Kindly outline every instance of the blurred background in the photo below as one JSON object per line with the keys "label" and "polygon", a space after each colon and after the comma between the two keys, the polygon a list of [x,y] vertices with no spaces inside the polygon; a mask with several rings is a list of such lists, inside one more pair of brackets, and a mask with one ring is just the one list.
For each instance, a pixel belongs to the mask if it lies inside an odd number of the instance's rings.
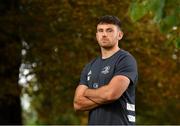
{"label": "blurred background", "polygon": [[136,104],[137,124],[180,124],[180,85],[180,27],[180,0],[1,0],[0,3],[0,93],[0,124],[21,124],[26,125],[35,124],[87,124],[87,112],[74,112],[73,107],[73,100],[75,89],[78,84],[81,71],[85,64],[98,55],[100,52],[95,36],[96,30],[96,21],[99,16],[108,15],[114,15],[120,18],[122,22],[122,28],[124,32],[124,38],[120,42],[120,47],[130,52],[137,59],[139,74],[139,79],[136,91]]}

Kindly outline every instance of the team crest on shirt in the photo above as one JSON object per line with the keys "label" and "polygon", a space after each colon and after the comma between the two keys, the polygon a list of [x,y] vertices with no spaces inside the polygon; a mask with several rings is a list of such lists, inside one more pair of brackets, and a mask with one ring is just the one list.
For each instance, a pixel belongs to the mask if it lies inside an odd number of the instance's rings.
{"label": "team crest on shirt", "polygon": [[101,73],[104,74],[108,74],[110,70],[110,66],[106,66],[102,69]]}

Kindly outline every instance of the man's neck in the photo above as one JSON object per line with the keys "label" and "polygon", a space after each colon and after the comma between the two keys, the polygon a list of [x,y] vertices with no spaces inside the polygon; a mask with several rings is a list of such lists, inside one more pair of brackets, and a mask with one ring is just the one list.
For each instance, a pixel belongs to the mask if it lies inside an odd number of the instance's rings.
{"label": "man's neck", "polygon": [[121,49],[117,46],[118,47],[115,47],[111,49],[107,49],[101,48],[102,59],[105,59],[110,57],[118,51]]}

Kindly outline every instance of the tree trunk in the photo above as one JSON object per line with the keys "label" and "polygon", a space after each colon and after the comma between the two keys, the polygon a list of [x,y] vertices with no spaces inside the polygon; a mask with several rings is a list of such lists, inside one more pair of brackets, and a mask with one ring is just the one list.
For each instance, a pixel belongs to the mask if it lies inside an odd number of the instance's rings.
{"label": "tree trunk", "polygon": [[19,73],[19,69],[21,62],[21,43],[18,30],[19,28],[19,21],[18,0],[17,1],[11,0],[1,0],[0,3],[1,6],[0,11],[0,63],[0,113],[0,124],[22,124],[21,114],[20,89],[19,85],[18,84]]}

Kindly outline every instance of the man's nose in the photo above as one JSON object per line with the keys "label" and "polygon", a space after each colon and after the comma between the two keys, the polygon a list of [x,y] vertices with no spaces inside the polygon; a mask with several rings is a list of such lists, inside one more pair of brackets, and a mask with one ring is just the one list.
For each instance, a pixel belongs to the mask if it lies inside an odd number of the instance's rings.
{"label": "man's nose", "polygon": [[105,36],[107,36],[107,34],[105,30],[102,35]]}

